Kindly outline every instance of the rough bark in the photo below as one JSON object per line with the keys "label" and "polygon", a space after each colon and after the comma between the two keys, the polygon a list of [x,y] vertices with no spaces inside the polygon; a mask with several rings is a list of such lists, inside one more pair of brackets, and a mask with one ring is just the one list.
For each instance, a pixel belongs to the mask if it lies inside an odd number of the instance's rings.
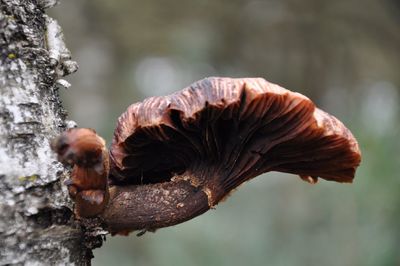
{"label": "rough bark", "polygon": [[98,236],[88,237],[81,225],[74,221],[71,209],[72,205],[66,190],[60,182],[68,173],[56,159],[49,146],[50,140],[66,127],[66,115],[61,105],[58,95],[58,88],[69,84],[60,78],[73,72],[77,69],[76,63],[70,59],[70,54],[63,41],[62,32],[56,21],[48,17],[44,12],[45,8],[55,5],[57,1],[21,0],[0,0],[0,208],[0,265],[57,265],[74,264],[83,265],[90,264],[91,248],[102,243]]}

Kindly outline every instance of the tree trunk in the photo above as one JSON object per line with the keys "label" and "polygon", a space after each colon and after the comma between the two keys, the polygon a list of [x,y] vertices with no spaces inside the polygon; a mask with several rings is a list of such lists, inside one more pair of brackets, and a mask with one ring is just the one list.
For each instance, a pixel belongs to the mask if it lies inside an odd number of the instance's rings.
{"label": "tree trunk", "polygon": [[69,84],[60,78],[75,71],[77,67],[76,63],[70,60],[70,54],[63,41],[62,32],[56,21],[44,14],[44,9],[53,6],[58,0],[0,0],[0,151],[0,265],[62,265],[69,264],[88,265],[92,256],[91,249],[101,244],[101,236],[89,237],[82,225],[74,221],[71,209],[72,204],[65,188],[60,182],[69,174],[56,159],[49,146],[50,140],[66,127],[66,115],[61,105],[58,94],[58,87]]}

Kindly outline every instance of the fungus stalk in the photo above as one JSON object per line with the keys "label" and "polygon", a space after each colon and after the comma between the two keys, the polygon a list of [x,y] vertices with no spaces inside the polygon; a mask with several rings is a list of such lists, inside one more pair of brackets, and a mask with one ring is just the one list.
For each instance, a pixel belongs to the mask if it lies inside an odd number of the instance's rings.
{"label": "fungus stalk", "polygon": [[153,230],[157,228],[175,225],[199,215],[209,209],[207,194],[193,183],[190,176],[179,176],[168,182],[143,185],[119,186],[108,186],[109,163],[109,155],[103,139],[92,130],[83,128],[81,129],[70,129],[55,139],[52,144],[53,150],[57,151],[59,161],[73,166],[71,177],[63,183],[67,185],[71,197],[75,202],[75,214],[77,218],[83,217],[88,218],[98,216],[102,217],[107,225],[107,229],[113,233],[122,233],[134,230]]}

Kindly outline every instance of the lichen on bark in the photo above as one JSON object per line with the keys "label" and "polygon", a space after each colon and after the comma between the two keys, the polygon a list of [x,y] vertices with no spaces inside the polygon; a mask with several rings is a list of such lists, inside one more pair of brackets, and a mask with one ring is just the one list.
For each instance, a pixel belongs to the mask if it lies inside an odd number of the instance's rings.
{"label": "lichen on bark", "polygon": [[90,263],[91,250],[87,245],[97,246],[102,242],[97,236],[87,242],[83,241],[85,231],[73,220],[71,208],[72,204],[64,187],[59,181],[68,173],[56,159],[50,148],[49,143],[65,126],[66,114],[58,97],[58,88],[65,82],[60,78],[77,70],[77,64],[71,60],[69,52],[62,39],[62,32],[56,21],[46,16],[43,9],[58,3],[55,1],[14,0],[0,0],[0,192],[0,265],[27,264],[44,265],[77,264],[82,265]]}

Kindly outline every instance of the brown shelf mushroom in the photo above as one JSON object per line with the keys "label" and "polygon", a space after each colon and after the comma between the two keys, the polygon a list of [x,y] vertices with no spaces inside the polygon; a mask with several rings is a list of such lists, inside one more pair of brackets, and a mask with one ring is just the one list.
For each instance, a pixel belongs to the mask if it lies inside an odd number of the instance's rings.
{"label": "brown shelf mushroom", "polygon": [[[207,78],[194,83],[190,87],[168,96],[148,98],[142,102],[131,105],[118,121],[109,155],[101,138],[88,129],[72,129],[62,134],[54,143],[53,147],[59,155],[60,160],[75,165],[71,179],[68,183],[71,195],[76,199],[76,214],[85,217],[98,215],[103,218],[111,232],[119,232],[144,229],[149,230],[181,223],[203,213],[217,204],[240,184],[265,172],[278,171],[299,175],[305,181],[316,183],[318,177],[337,182],[352,182],[361,157],[357,142],[351,133],[339,120],[319,109],[306,97],[259,78]],[[85,174],[80,174],[79,168],[86,168]],[[105,183],[108,178],[109,186]]]}

